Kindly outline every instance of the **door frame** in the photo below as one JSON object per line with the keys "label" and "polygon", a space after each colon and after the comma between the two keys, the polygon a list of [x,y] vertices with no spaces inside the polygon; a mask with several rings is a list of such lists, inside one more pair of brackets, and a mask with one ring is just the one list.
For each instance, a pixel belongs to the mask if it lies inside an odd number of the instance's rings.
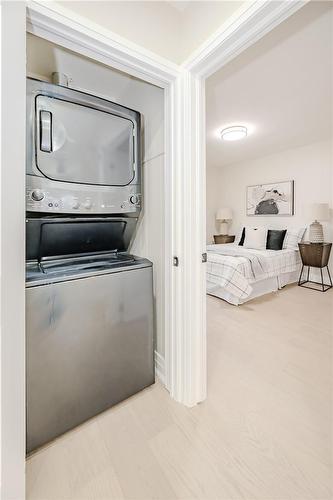
{"label": "door frame", "polygon": [[[182,143],[180,147],[183,160],[181,164],[184,177],[181,192],[184,203],[182,213],[182,234],[178,234],[177,242],[182,241],[182,255],[187,261],[182,277],[183,281],[182,292],[187,294],[182,303],[183,314],[177,317],[182,328],[180,332],[181,344],[175,349],[171,349],[169,354],[173,362],[179,360],[182,373],[177,372],[178,381],[183,385],[179,388],[181,396],[178,400],[190,406],[197,404],[204,400],[207,394],[206,317],[206,283],[205,268],[202,264],[206,246],[206,150],[205,83],[206,79],[263,37],[311,0],[297,0],[267,1],[254,0],[250,5],[246,4],[236,12],[181,65],[179,98],[182,105]],[[182,176],[178,171],[178,180]]]}
{"label": "door frame", "polygon": [[[51,2],[34,0],[27,3],[27,31],[81,54],[165,89],[165,143],[166,147],[165,172],[165,338],[165,372],[161,373],[171,397],[188,406],[193,406],[206,398],[206,324],[205,301],[205,267],[201,262],[205,249],[205,79],[218,70],[302,7],[308,0],[280,1],[255,1],[238,11],[183,64],[178,66],[88,21]],[[2,366],[1,393],[1,429],[9,434],[1,442],[1,467],[2,475],[11,466],[11,477],[7,477],[6,486],[2,480],[1,498],[22,500],[24,496],[24,454],[25,446],[24,423],[25,406],[24,389],[25,384],[24,365],[24,288],[24,222],[24,179],[20,179],[18,195],[23,199],[17,203],[14,213],[7,213],[8,217],[1,227],[2,305],[18,313],[10,315],[1,312],[1,362]],[[21,164],[14,169],[18,176],[23,175],[25,140],[22,136],[9,137],[2,129],[1,142],[7,141],[11,149],[21,151]],[[6,258],[18,243],[12,258],[18,270],[12,275],[11,292],[4,301]],[[2,175],[2,205],[12,190],[12,176]],[[13,98],[13,92],[8,85],[2,88],[2,100]],[[17,417],[10,429],[6,424],[14,410]],[[9,17],[7,36],[14,30],[14,19]],[[17,103],[24,103],[25,96],[21,87]],[[9,341],[14,330],[17,351],[13,350],[14,342]],[[178,257],[179,267],[172,266],[174,255]],[[5,407],[11,392],[11,407]],[[25,6],[25,2],[8,2],[9,6],[17,3]],[[22,40],[20,51],[26,48]],[[17,383],[13,385],[13,376]]]}

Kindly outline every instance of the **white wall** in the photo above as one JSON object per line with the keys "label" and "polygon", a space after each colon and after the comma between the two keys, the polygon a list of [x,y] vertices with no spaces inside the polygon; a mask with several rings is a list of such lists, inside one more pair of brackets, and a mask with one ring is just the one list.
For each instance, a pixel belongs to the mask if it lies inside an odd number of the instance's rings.
{"label": "white wall", "polygon": [[24,263],[25,245],[25,95],[25,35],[26,23],[24,2],[1,2],[1,128],[0,144],[1,158],[0,180],[1,188],[0,197],[1,251],[0,270],[1,286],[0,290],[1,298],[1,361],[1,452],[0,456],[1,484],[0,498],[4,500],[23,500],[25,496],[25,322],[24,314],[25,306],[25,267]]}
{"label": "white wall", "polygon": [[206,223],[207,243],[211,243],[213,240],[213,234],[220,234],[219,226],[216,222],[215,215],[219,207],[222,207],[223,201],[221,198],[221,192],[220,183],[221,169],[211,166],[207,163],[206,178]]}
{"label": "white wall", "polygon": [[[211,168],[207,165],[207,242],[211,242],[213,233],[217,229],[213,217],[218,207],[230,206],[233,211],[233,220],[229,230],[229,234],[235,234],[242,225],[267,225],[284,228],[300,226],[307,226],[312,222],[312,218],[308,211],[309,205],[314,202],[329,203],[332,210],[333,206],[333,183],[332,142],[326,141],[310,144],[306,146],[287,150],[276,154],[217,168]],[[295,215],[287,217],[256,217],[246,216],[246,187],[253,184],[268,183],[285,180],[295,180]],[[323,223],[326,241],[332,241],[333,236],[332,218],[329,222]]]}
{"label": "white wall", "polygon": [[169,2],[133,1],[97,1],[76,1],[65,0],[57,3],[63,8],[68,9],[90,21],[95,23],[161,56],[171,60],[180,52],[179,41],[181,30],[181,19],[177,10],[172,7]]}
{"label": "white wall", "polygon": [[164,91],[157,87],[97,63],[32,35],[27,34],[27,70],[30,75],[46,80],[50,79],[52,72],[57,71],[64,73],[72,78],[71,87],[104,97],[141,112],[143,120],[143,183],[144,201],[141,219],[131,251],[135,254],[149,258],[154,263],[154,279],[157,331],[157,351],[164,357],[164,306],[163,302],[164,282],[163,274],[164,256]]}
{"label": "white wall", "polygon": [[115,1],[100,1],[96,0],[74,1],[66,0],[55,2],[59,7],[68,9],[96,24],[117,34],[159,55],[177,63],[183,62],[191,53],[240,8],[245,7],[249,2],[233,0],[229,1],[195,1],[183,2],[127,0]]}
{"label": "white wall", "polygon": [[175,57],[175,62],[182,62],[188,57],[216,31],[224,24],[228,24],[232,22],[233,18],[240,15],[242,11],[246,9],[251,3],[251,1],[225,0],[212,1],[208,0],[198,1],[199,0],[190,1],[187,2],[186,8],[182,12],[182,23],[180,35],[181,48],[181,52],[177,59]]}

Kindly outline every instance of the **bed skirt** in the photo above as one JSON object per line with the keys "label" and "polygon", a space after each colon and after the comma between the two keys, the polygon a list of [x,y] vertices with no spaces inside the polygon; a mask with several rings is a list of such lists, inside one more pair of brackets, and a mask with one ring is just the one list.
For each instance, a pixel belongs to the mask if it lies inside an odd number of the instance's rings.
{"label": "bed skirt", "polygon": [[278,291],[286,285],[294,283],[298,281],[299,275],[300,270],[298,269],[290,273],[284,273],[278,276],[251,283],[252,291],[248,297],[244,299],[240,299],[227,291],[221,287],[217,287],[212,290],[207,291],[207,294],[217,297],[224,300],[233,305],[240,305],[253,299],[266,294]]}

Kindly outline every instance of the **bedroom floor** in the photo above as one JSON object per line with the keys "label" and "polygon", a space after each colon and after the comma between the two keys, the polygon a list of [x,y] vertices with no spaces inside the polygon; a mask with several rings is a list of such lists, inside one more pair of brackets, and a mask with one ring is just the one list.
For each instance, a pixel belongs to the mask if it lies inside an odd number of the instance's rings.
{"label": "bedroom floor", "polygon": [[27,460],[27,499],[46,500],[119,499],[282,500],[328,500],[332,498],[332,342],[332,291],[324,294],[290,285],[277,293],[266,296],[239,307],[232,306],[214,297],[208,297],[208,400],[190,410],[172,401],[159,383],[60,438]]}

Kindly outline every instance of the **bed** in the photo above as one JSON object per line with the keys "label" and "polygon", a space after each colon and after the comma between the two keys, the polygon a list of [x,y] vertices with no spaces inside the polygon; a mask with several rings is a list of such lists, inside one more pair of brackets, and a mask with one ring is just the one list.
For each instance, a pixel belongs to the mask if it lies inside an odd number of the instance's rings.
{"label": "bed", "polygon": [[280,250],[259,250],[244,248],[236,244],[220,244],[207,246],[207,294],[223,299],[234,305],[240,305],[256,297],[278,290],[291,283],[297,282],[301,265],[300,252],[294,248],[288,248]]}

